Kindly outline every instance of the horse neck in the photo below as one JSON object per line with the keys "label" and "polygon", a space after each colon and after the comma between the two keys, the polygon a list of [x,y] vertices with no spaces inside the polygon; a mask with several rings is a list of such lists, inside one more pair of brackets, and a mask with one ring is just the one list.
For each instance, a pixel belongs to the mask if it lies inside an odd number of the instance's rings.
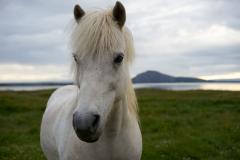
{"label": "horse neck", "polygon": [[117,136],[121,132],[123,127],[126,127],[130,120],[129,110],[127,104],[126,98],[124,97],[113,105],[111,112],[109,115],[107,123],[105,128],[105,132],[107,136],[109,138]]}

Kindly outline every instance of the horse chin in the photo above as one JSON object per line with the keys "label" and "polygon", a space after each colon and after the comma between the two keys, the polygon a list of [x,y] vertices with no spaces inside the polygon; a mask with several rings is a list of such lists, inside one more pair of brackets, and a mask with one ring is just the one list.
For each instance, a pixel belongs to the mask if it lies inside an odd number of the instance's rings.
{"label": "horse chin", "polygon": [[96,134],[95,135],[87,136],[83,136],[77,133],[78,138],[82,141],[89,143],[93,143],[97,141],[98,141],[98,140],[100,136]]}
{"label": "horse chin", "polygon": [[78,138],[81,140],[88,143],[92,143],[97,142],[99,138],[91,139],[93,138]]}

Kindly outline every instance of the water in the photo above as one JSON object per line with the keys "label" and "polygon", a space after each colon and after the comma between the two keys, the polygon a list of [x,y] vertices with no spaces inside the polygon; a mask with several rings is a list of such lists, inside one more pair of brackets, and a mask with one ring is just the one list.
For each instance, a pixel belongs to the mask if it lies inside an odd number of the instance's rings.
{"label": "water", "polygon": [[0,86],[0,91],[9,91],[7,90],[12,91],[29,91],[40,90],[55,89],[61,87],[61,85],[46,85],[42,86],[44,85],[34,86],[29,86],[23,85],[25,86]]}
{"label": "water", "polygon": [[[141,84],[134,84],[134,88],[138,89],[141,88],[153,88],[167,90],[221,90],[236,91],[240,91],[240,83],[143,83]],[[36,90],[55,89],[62,86],[60,85],[53,86],[51,85],[43,85],[45,86],[38,85],[40,86],[0,86],[0,90],[3,91],[9,90],[16,91],[31,91]]]}
{"label": "water", "polygon": [[134,87],[138,89],[139,88],[154,88],[166,90],[218,90],[235,91],[240,91],[240,83],[144,83],[142,84],[135,84]]}

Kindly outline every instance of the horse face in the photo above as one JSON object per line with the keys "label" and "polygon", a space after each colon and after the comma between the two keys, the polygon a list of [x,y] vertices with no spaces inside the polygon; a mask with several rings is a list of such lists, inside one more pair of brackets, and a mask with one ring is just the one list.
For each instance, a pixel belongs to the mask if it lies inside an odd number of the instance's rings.
{"label": "horse face", "polygon": [[104,14],[96,12],[90,13],[85,13],[79,5],[76,5],[74,9],[74,16],[78,26],[73,35],[73,47],[77,52],[74,56],[76,63],[77,72],[76,81],[79,87],[79,92],[77,106],[73,114],[73,127],[78,137],[82,140],[88,142],[93,142],[98,140],[105,126],[110,113],[114,105],[120,98],[125,90],[124,86],[127,86],[125,81],[129,79],[128,74],[128,67],[125,56],[125,39],[123,33],[123,27],[126,17],[124,6],[119,2],[117,2],[114,7],[111,13]]}
{"label": "horse face", "polygon": [[82,140],[88,142],[93,142],[98,140],[105,125],[109,114],[111,111],[112,107],[123,95],[125,89],[124,87],[127,82],[125,82],[126,76],[128,72],[124,59],[124,53],[121,51],[117,51],[113,54],[106,54],[106,56],[100,58],[98,57],[87,57],[81,60],[78,67],[80,73],[79,84],[79,91],[77,107],[73,115],[73,125],[77,135]]}

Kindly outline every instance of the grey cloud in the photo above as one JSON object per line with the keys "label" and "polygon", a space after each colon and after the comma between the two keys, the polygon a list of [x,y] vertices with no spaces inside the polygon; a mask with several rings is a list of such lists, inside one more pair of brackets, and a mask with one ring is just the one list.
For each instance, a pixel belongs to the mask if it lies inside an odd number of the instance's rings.
{"label": "grey cloud", "polygon": [[64,33],[64,26],[69,23],[70,15],[67,11],[62,5],[61,10],[54,10],[55,6],[52,1],[48,3],[45,1],[32,1],[28,2],[22,1],[12,1],[4,2],[3,0],[4,6],[1,11],[0,18],[1,16],[0,27],[0,42],[1,46],[0,51],[0,63],[9,63],[32,64],[52,64],[67,63],[70,55],[67,49],[67,34]]}
{"label": "grey cloud", "polygon": [[192,76],[211,75],[224,74],[230,72],[240,72],[240,45],[231,45],[229,46],[213,47],[207,48],[203,48],[199,50],[193,50],[187,53],[179,54],[159,54],[154,56],[149,54],[141,54],[138,58],[136,62],[137,63],[133,68],[138,71],[144,68],[148,67],[149,69],[153,69],[157,70],[174,75],[181,76]]}
{"label": "grey cloud", "polygon": [[212,74],[221,74],[229,72],[239,72],[240,70],[240,46],[238,45],[232,45],[228,46],[223,46],[215,48],[216,47],[209,48],[205,48],[201,50],[192,51],[191,53],[187,53],[183,55],[183,61],[188,63],[189,67],[190,68],[194,69],[195,74],[201,75],[202,74],[207,74],[205,75]]}
{"label": "grey cloud", "polygon": [[[230,1],[224,0],[218,0],[220,1],[216,1],[213,4],[214,0],[209,7],[211,19],[217,23],[222,23],[220,24],[226,25],[232,27],[236,29],[240,29],[240,21],[239,23],[240,11],[239,7],[240,5],[240,1],[238,0],[228,0]],[[212,5],[212,9],[210,8]]]}
{"label": "grey cloud", "polygon": [[[140,0],[137,2],[124,0],[123,2],[127,10],[127,24],[133,33],[135,42],[137,56],[133,70],[134,74],[150,69],[154,69],[163,72],[175,75],[192,76],[199,76],[212,73],[222,73],[238,71],[240,67],[239,60],[239,54],[240,48],[238,44],[214,46],[207,46],[191,48],[185,52],[180,51],[178,46],[182,44],[181,37],[178,45],[172,44],[179,36],[179,32],[183,30],[187,31],[196,32],[200,30],[206,30],[213,25],[219,25],[234,28],[232,29],[238,31],[240,27],[240,23],[239,19],[240,15],[240,0],[205,0],[201,1],[197,0],[186,0],[148,1]],[[68,47],[68,29],[73,19],[72,10],[74,5],[80,1],[73,0],[64,1],[54,0],[50,1],[42,0],[29,0],[25,1],[21,0],[2,0],[0,3],[0,63],[13,63],[38,65],[53,64],[51,65],[69,64],[70,55]],[[115,0],[105,1],[92,0],[94,1],[81,1],[81,5],[84,9],[99,8],[105,8],[114,4]]]}

